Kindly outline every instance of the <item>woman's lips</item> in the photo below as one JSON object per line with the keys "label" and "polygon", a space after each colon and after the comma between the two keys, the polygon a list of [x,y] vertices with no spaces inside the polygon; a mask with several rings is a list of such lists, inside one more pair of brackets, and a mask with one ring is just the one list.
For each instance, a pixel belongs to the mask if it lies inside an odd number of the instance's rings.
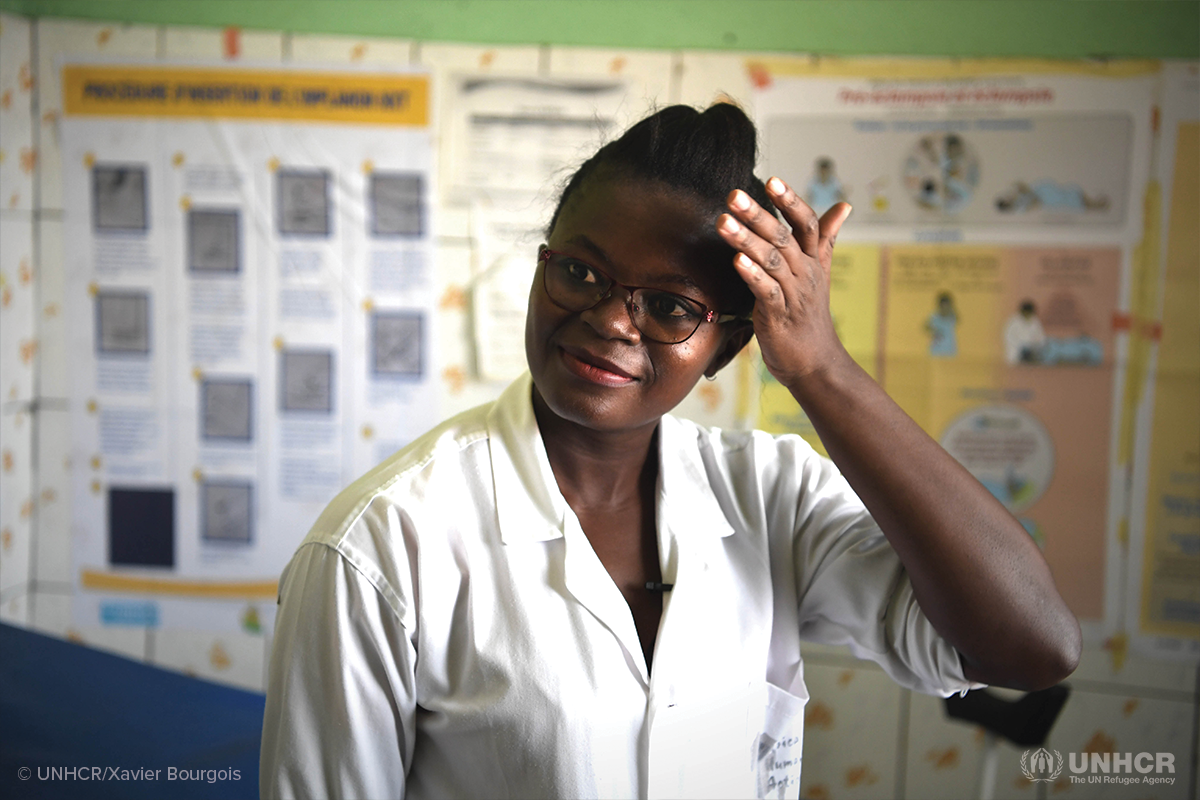
{"label": "woman's lips", "polygon": [[637,379],[612,362],[580,349],[563,347],[561,351],[563,361],[570,372],[588,381],[608,386],[624,386],[632,383]]}

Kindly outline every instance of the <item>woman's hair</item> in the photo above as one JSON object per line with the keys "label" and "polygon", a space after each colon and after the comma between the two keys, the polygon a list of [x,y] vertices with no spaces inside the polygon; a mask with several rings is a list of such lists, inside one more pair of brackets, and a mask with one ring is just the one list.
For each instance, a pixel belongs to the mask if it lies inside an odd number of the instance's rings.
{"label": "woman's hair", "polygon": [[[641,180],[662,185],[688,194],[713,211],[714,218],[725,209],[726,196],[734,189],[743,189],[762,207],[774,214],[774,208],[763,183],[753,172],[757,154],[756,131],[753,123],[739,107],[728,103],[718,103],[701,112],[689,106],[677,105],[664,108],[634,125],[619,138],[604,145],[574,173],[561,193],[546,232],[548,237],[570,197],[592,177],[602,175],[606,178]],[[731,299],[730,311],[748,310],[753,304],[753,295],[740,279],[732,284],[738,287],[738,297]]]}

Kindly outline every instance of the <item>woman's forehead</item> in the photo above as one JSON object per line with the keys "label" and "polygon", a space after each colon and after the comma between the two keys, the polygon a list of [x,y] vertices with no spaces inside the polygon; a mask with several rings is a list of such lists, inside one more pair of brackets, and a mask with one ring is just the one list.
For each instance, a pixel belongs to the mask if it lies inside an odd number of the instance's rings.
{"label": "woman's forehead", "polygon": [[675,266],[691,269],[715,256],[725,257],[733,255],[715,231],[715,221],[721,210],[705,206],[694,194],[655,182],[633,179],[593,177],[572,194],[558,218],[551,236],[553,241],[561,243],[584,237],[616,265],[623,256],[638,256],[638,260],[676,262]]}

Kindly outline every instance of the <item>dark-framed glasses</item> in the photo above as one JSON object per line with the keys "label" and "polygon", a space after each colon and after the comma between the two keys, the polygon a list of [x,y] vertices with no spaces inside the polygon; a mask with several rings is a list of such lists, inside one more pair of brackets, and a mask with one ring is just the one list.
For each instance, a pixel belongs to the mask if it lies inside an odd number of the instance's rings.
{"label": "dark-framed glasses", "polygon": [[543,283],[547,295],[554,304],[567,311],[580,312],[596,307],[619,287],[629,293],[626,306],[633,323],[642,335],[653,341],[669,344],[681,343],[691,337],[702,323],[722,323],[744,318],[737,315],[721,314],[690,298],[660,289],[621,284],[599,269],[579,259],[543,245],[539,250],[539,260],[543,265]]}

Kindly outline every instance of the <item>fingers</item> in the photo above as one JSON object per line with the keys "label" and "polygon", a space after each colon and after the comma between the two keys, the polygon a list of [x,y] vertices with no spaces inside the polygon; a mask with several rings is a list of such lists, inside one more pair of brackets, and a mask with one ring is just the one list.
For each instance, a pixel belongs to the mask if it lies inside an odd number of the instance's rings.
{"label": "fingers", "polygon": [[[723,214],[718,220],[718,230],[726,242],[758,264],[769,273],[775,273],[781,270],[788,270],[789,266],[779,246],[774,244],[782,235],[786,235],[788,242],[782,246],[794,245],[789,232],[781,234],[778,230],[766,231],[761,216],[770,216],[755,204],[754,208],[758,214],[756,221],[759,232],[741,222],[731,214]],[[766,239],[762,233],[775,237],[773,241]],[[776,227],[785,228],[776,221]],[[744,212],[748,215],[752,212]]]}
{"label": "fingers", "polygon": [[756,234],[729,214],[724,214],[718,219],[717,230],[725,241],[739,251],[733,261],[736,270],[755,296],[756,300],[770,307],[783,302],[783,295],[780,281],[785,280],[784,273],[789,271],[789,267],[777,249],[769,245]]}
{"label": "fingers", "polygon": [[738,252],[733,261],[736,270],[756,298],[756,306],[760,304],[764,307],[774,309],[784,305],[784,297],[781,285],[778,280],[766,272],[743,253]]}
{"label": "fingers", "polygon": [[782,214],[787,224],[782,223],[758,204],[745,191],[737,190],[730,193],[727,202],[732,216],[747,228],[749,233],[730,227],[723,227],[728,243],[749,255],[761,265],[772,270],[778,265],[778,256],[770,252],[772,248],[787,257],[794,242],[805,255],[826,262],[841,227],[852,209],[846,202],[837,203],[819,218],[810,206],[778,177],[773,177],[765,185],[772,201]]}
{"label": "fingers", "polygon": [[827,264],[831,261],[832,251],[838,234],[842,225],[851,213],[852,208],[849,203],[839,202],[825,212],[820,219],[819,224],[820,235],[819,240],[819,249],[820,259],[823,264]]}
{"label": "fingers", "polygon": [[[721,218],[720,223],[722,231],[733,236],[725,238],[731,245],[744,252],[761,265],[771,271],[783,264],[783,256],[796,246],[790,227],[780,221],[771,213],[765,210],[744,191],[735,190],[726,198],[730,212],[729,219]],[[735,229],[735,225],[741,225],[741,229]],[[731,219],[734,225],[729,225]]]}
{"label": "fingers", "polygon": [[835,204],[819,219],[810,206],[779,178],[771,178],[767,184],[768,194],[785,219],[786,224],[764,209],[742,190],[735,190],[726,198],[731,213],[721,215],[716,226],[722,238],[739,252],[733,261],[738,272],[758,298],[773,303],[785,301],[784,293],[792,294],[796,291],[792,278],[812,274],[814,268],[828,276],[834,244],[842,225],[850,213],[850,205],[843,202]]}
{"label": "fingers", "polygon": [[820,222],[812,208],[778,177],[772,177],[766,182],[767,193],[793,230],[794,235],[798,241],[803,252],[814,257],[818,255],[821,236]]}

